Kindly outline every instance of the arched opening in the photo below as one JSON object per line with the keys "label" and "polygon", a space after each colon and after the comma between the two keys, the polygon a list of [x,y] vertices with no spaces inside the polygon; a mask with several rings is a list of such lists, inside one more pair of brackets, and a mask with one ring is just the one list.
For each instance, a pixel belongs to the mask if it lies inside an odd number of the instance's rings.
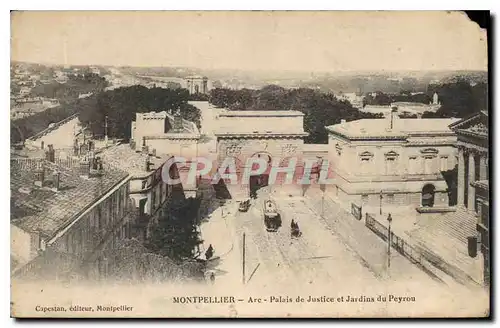
{"label": "arched opening", "polygon": [[434,206],[435,194],[435,189],[434,185],[430,184],[426,184],[422,189],[422,198],[421,202],[423,207],[432,207]]}
{"label": "arched opening", "polygon": [[[272,163],[272,159],[269,153],[261,152],[255,154],[250,157],[253,158],[261,158],[265,160],[267,164],[266,170],[261,174],[251,175],[249,178],[249,190],[251,198],[256,198],[258,190],[269,185],[269,178],[270,170]],[[252,170],[257,169],[258,164],[254,164],[255,167],[252,168]]]}

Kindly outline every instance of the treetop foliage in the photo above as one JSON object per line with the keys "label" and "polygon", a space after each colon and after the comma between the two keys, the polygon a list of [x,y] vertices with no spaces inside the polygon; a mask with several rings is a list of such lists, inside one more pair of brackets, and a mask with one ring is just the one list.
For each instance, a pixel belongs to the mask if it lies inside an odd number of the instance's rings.
{"label": "treetop foliage", "polygon": [[377,114],[364,113],[353,107],[349,102],[338,100],[330,93],[323,93],[316,90],[305,88],[291,89],[287,89],[274,85],[270,85],[258,90],[254,90],[244,89],[240,90],[220,89],[215,89],[211,91],[210,102],[217,107],[223,107],[233,110],[296,110],[304,113],[304,120],[305,130],[310,135],[304,139],[309,143],[328,143],[328,134],[325,127],[334,124],[340,123],[342,119],[349,121],[365,118],[379,118],[382,116]]}

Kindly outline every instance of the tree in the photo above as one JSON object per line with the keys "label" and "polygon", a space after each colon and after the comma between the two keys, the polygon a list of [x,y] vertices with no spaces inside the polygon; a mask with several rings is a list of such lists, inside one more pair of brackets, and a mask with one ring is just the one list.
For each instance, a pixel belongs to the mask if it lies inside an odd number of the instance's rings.
{"label": "tree", "polygon": [[157,224],[152,227],[151,231],[151,235],[145,246],[156,254],[169,257],[175,261],[180,262],[196,257],[197,248],[202,242],[200,235],[197,229],[198,221],[199,199],[189,198],[170,202],[163,209]]}
{"label": "tree", "polygon": [[435,91],[439,96],[442,105],[438,110],[436,114],[439,117],[451,117],[462,118],[481,110],[488,110],[487,93],[487,84],[482,82],[472,85],[466,78],[459,77],[447,83],[429,86],[429,91],[433,94]]}
{"label": "tree", "polygon": [[107,276],[115,281],[133,283],[176,281],[192,278],[203,277],[204,265],[200,263],[176,263],[170,258],[152,252],[139,241],[135,239],[126,239],[118,241],[113,248],[104,249],[103,255],[110,261],[108,269]]}
{"label": "tree", "polygon": [[285,89],[279,86],[271,85],[258,90],[252,90],[244,89],[240,90],[218,89],[212,91],[210,101],[218,106],[224,105],[227,109],[250,110],[297,110],[304,113],[304,127],[309,136],[305,138],[305,141],[311,143],[328,143],[328,133],[325,126],[340,123],[341,119],[349,121],[364,118],[375,118],[381,116],[368,113],[361,112],[352,106],[349,102],[337,100],[333,94],[319,92],[319,91],[307,88],[291,89]]}
{"label": "tree", "polygon": [[129,139],[131,135],[131,122],[135,119],[136,113],[140,113],[153,111],[155,112],[175,110],[179,108],[181,115],[184,119],[195,122],[199,128],[201,113],[197,107],[188,104],[189,92],[185,89],[178,89],[148,88],[138,85],[136,86],[121,88],[99,93],[96,97],[95,101],[82,107],[79,114],[80,121],[90,128],[94,135],[99,136],[104,136],[105,117],[107,116],[108,120],[108,136],[118,138]]}

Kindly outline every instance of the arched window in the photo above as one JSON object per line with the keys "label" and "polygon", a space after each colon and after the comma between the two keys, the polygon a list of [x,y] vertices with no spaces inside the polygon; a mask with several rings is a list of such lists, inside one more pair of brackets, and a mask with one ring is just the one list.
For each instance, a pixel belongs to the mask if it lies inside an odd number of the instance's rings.
{"label": "arched window", "polygon": [[426,184],[422,189],[422,198],[421,202],[423,207],[432,207],[434,206],[435,194],[435,189],[434,185],[430,184]]}

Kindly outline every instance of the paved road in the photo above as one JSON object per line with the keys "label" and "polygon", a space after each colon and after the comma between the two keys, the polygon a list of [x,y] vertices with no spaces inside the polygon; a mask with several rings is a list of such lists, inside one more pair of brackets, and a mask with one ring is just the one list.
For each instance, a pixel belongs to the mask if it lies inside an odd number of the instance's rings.
{"label": "paved road", "polygon": [[[247,241],[246,255],[249,284],[280,284],[288,286],[293,286],[295,282],[301,285],[307,284],[314,285],[340,285],[346,283],[346,277],[354,277],[367,283],[376,282],[377,278],[368,268],[364,266],[355,253],[348,249],[339,238],[326,229],[303,199],[282,199],[277,201],[282,216],[283,226],[276,232],[267,232],[264,226],[260,200],[255,203],[247,213],[238,213],[235,218],[234,225],[239,236],[245,232]],[[290,223],[293,218],[299,223],[303,236],[295,240],[290,237]],[[251,275],[256,266],[255,274]]]}

